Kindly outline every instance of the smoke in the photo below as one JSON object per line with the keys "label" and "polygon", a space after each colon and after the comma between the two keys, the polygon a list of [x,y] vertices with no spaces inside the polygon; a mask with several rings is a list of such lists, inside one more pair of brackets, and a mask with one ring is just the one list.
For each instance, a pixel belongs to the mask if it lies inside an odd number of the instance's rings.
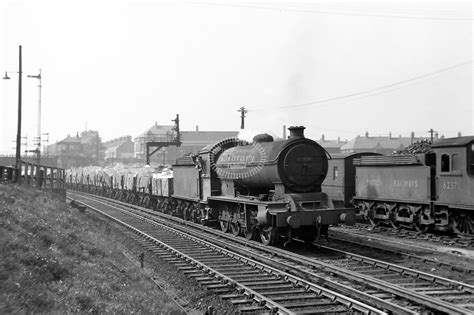
{"label": "smoke", "polygon": [[237,136],[240,140],[243,140],[248,142],[251,143],[253,142],[253,138],[257,135],[266,133],[272,136],[274,140],[281,139],[273,132],[261,129],[242,129],[244,130],[240,130]]}

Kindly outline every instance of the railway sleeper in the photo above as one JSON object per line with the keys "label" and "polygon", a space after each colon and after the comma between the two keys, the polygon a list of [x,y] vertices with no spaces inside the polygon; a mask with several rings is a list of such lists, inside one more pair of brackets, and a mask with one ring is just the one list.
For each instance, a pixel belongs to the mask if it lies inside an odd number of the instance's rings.
{"label": "railway sleeper", "polygon": [[243,280],[239,281],[239,283],[244,285],[247,286],[263,285],[282,284],[286,283],[288,282],[279,279],[265,276],[266,277],[259,277],[259,279]]}
{"label": "railway sleeper", "polygon": [[242,274],[240,275],[227,275],[230,277],[234,280],[239,281],[245,281],[247,279],[254,279],[257,274],[252,274],[248,275]]}
{"label": "railway sleeper", "polygon": [[[279,289],[290,289],[295,287],[291,284],[284,283],[286,284],[275,285],[271,286],[271,285],[264,284],[266,285],[260,284],[256,285],[258,284],[252,286],[252,290],[259,292],[261,291],[259,290],[274,289],[272,290]],[[251,286],[249,285],[245,285],[249,287]]]}
{"label": "railway sleeper", "polygon": [[286,301],[299,300],[318,299],[322,299],[316,295],[318,294],[313,293],[309,293],[307,294],[301,294],[293,296],[277,297],[272,298],[272,301]]}
{"label": "railway sleeper", "polygon": [[345,306],[340,305],[338,306],[329,306],[321,309],[307,310],[298,310],[297,313],[300,314],[329,314],[344,313],[348,313],[349,309],[349,308]]}
{"label": "railway sleeper", "polygon": [[282,303],[283,306],[287,308],[306,308],[310,307],[327,306],[340,306],[340,304],[334,302],[327,299],[318,299],[320,300],[315,300],[307,302],[291,303]]}
{"label": "railway sleeper", "polygon": [[284,289],[280,290],[275,290],[274,288],[270,288],[267,290],[259,290],[259,292],[260,294],[264,294],[266,296],[276,295],[293,294],[301,293],[305,293],[309,292],[307,290],[302,288],[300,289],[296,288],[292,290],[288,290]]}
{"label": "railway sleeper", "polygon": [[210,279],[212,280],[200,281],[198,281],[201,286],[220,285],[227,286],[229,285],[227,284],[223,284],[222,281],[214,279]]}
{"label": "railway sleeper", "polygon": [[386,270],[382,270],[373,269],[369,270],[355,270],[359,273],[366,275],[374,276],[388,274]]}
{"label": "railway sleeper", "polygon": [[[416,288],[417,287],[410,289],[412,290],[422,294],[425,294],[425,292],[441,292],[446,290],[448,288],[444,287],[440,287],[428,286],[430,287],[426,287]],[[457,291],[448,290],[452,292],[456,292]]]}
{"label": "railway sleeper", "polygon": [[[443,294],[444,295],[451,294],[455,294],[456,292],[457,291],[449,290],[445,290],[441,291],[437,290],[433,290],[431,291],[427,291],[419,292],[426,295],[433,296],[440,295],[439,298],[443,300],[444,300]],[[458,292],[461,293],[463,292]]]}
{"label": "railway sleeper", "polygon": [[246,265],[242,264],[236,264],[235,260],[234,262],[230,261],[231,262],[225,262],[221,263],[215,262],[205,263],[210,267],[218,269],[217,268],[235,267],[242,267]]}
{"label": "railway sleeper", "polygon": [[374,270],[374,266],[363,266],[358,265],[354,266],[349,266],[352,271],[359,271],[370,270]]}
{"label": "railway sleeper", "polygon": [[226,275],[229,276],[238,276],[242,275],[253,276],[260,274],[260,272],[252,269],[248,270],[238,271],[229,272],[226,272]]}
{"label": "railway sleeper", "polygon": [[194,270],[184,270],[183,273],[189,277],[194,278],[207,275],[204,273],[200,270],[196,270],[196,268],[192,269]]}
{"label": "railway sleeper", "polygon": [[234,266],[228,265],[230,266],[228,266],[217,267],[213,268],[221,272],[224,272],[232,270],[236,270],[243,269],[241,268],[246,266],[244,265],[232,265]]}
{"label": "railway sleeper", "polygon": [[209,255],[215,255],[216,253],[215,251],[206,249],[195,249],[191,250],[185,249],[180,249],[180,251],[184,252],[189,255],[197,255],[195,256],[206,258],[204,257],[209,257]]}
{"label": "railway sleeper", "polygon": [[402,277],[398,274],[383,274],[375,276],[377,279],[384,280],[388,280],[388,278],[391,282],[399,280],[403,280],[405,279],[402,275]]}
{"label": "railway sleeper", "polygon": [[246,295],[235,293],[231,293],[233,294],[229,294],[221,295],[220,298],[224,300],[230,299],[228,300],[235,299],[244,298],[245,296]]}
{"label": "railway sleeper", "polygon": [[169,264],[175,266],[179,264],[181,264],[186,260],[182,259],[173,259],[175,260],[171,260],[165,261]]}
{"label": "railway sleeper", "polygon": [[[396,285],[409,288],[412,287],[431,287],[432,285],[432,283],[420,282],[404,282],[402,283],[396,283]],[[415,279],[414,281],[416,281]]]}
{"label": "railway sleeper", "polygon": [[469,294],[465,294],[462,292],[460,292],[458,296],[456,292],[456,295],[447,295],[442,297],[442,299],[448,301],[463,300],[467,300],[467,302],[474,302],[474,296]]}
{"label": "railway sleeper", "polygon": [[235,260],[230,259],[232,258],[224,257],[213,257],[205,256],[201,257],[197,256],[193,256],[193,258],[198,259],[202,262],[211,262],[228,261],[234,261],[235,263]]}
{"label": "railway sleeper", "polygon": [[216,294],[226,293],[234,291],[234,288],[228,284],[217,284],[213,285],[207,285],[205,286],[207,290],[209,290]]}
{"label": "railway sleeper", "polygon": [[264,306],[254,305],[256,306],[252,306],[239,308],[239,312],[242,313],[256,313],[260,311],[269,311],[267,310],[269,309]]}
{"label": "railway sleeper", "polygon": [[253,304],[254,300],[252,299],[244,298],[240,298],[242,299],[231,299],[230,302],[234,305],[251,304]]}

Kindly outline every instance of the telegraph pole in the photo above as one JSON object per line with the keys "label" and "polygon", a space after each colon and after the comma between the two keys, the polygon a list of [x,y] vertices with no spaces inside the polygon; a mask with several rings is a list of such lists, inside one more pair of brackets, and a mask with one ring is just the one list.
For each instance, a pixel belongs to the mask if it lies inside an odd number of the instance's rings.
{"label": "telegraph pole", "polygon": [[243,130],[245,126],[245,116],[246,118],[245,114],[249,111],[243,106],[237,111],[241,113],[241,125],[240,129],[242,129]]}
{"label": "telegraph pole", "polygon": [[429,132],[430,134],[431,143],[433,143],[434,136],[434,132],[436,132],[431,128],[432,129],[428,130],[428,134]]}
{"label": "telegraph pole", "polygon": [[40,164],[41,152],[41,91],[42,85],[41,80],[42,78],[41,73],[41,69],[39,69],[39,74],[37,75],[28,75],[27,77],[31,78],[35,78],[39,80],[39,86],[38,84],[39,90],[38,113],[38,117],[37,134],[38,134],[37,139],[37,149],[36,147],[37,161],[38,165]]}
{"label": "telegraph pole", "polygon": [[16,142],[17,140],[16,153],[16,171],[17,169],[16,179],[17,183],[20,179],[21,173],[20,167],[21,151],[21,125],[22,103],[22,47],[20,44],[19,49],[19,70],[18,75],[19,73],[18,88],[18,114],[17,133],[17,137]]}

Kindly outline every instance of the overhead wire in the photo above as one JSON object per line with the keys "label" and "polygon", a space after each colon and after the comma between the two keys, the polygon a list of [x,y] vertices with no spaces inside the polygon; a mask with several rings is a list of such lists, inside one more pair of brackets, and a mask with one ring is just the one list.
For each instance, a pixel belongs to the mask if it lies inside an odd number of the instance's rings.
{"label": "overhead wire", "polygon": [[410,19],[419,20],[436,20],[459,21],[473,21],[473,17],[431,17],[399,15],[381,14],[359,13],[349,12],[351,13],[343,12],[334,12],[325,10],[305,9],[282,7],[262,6],[250,4],[238,4],[207,2],[196,2],[185,2],[190,4],[201,5],[218,6],[225,7],[244,8],[264,10],[269,10],[282,12],[285,11],[306,13],[331,15],[354,16],[370,17],[387,18]]}
{"label": "overhead wire", "polygon": [[[277,107],[271,109],[287,109],[315,105],[323,104],[340,100],[347,99],[369,94],[386,92],[385,90],[405,84],[411,82],[420,80],[429,77],[461,67],[470,64],[474,61],[472,59],[467,61],[459,63],[449,67],[444,68],[428,73],[407,79],[400,81],[366,90],[352,93],[341,96],[334,97],[315,101],[283,106]],[[249,111],[254,111],[263,110],[267,108],[249,108]]]}

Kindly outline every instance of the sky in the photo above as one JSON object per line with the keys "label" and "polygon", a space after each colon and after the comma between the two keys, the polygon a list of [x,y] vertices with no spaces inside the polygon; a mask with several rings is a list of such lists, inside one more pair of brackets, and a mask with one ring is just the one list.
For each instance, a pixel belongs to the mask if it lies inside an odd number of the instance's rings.
{"label": "sky", "polygon": [[245,124],[249,132],[271,132],[281,136],[283,125],[306,125],[306,136],[318,140],[323,133],[326,139],[349,139],[367,132],[374,136],[400,135],[408,137],[413,130],[417,136],[428,136],[428,130],[433,129],[446,136],[474,135],[473,84],[472,79],[473,9],[470,2],[332,1],[262,2],[212,1],[163,1],[99,0],[67,1],[1,0],[0,5],[0,74],[7,70],[11,80],[0,81],[0,154],[14,154],[17,125],[18,65],[19,45],[22,45],[23,81],[22,136],[27,136],[28,149],[34,149],[33,141],[37,134],[38,108],[38,80],[26,77],[42,71],[42,94],[41,131],[50,144],[87,129],[98,130],[103,141],[126,135],[137,136],[155,123],[167,125],[179,113],[182,130],[238,130],[240,126],[240,106],[248,108]]}

